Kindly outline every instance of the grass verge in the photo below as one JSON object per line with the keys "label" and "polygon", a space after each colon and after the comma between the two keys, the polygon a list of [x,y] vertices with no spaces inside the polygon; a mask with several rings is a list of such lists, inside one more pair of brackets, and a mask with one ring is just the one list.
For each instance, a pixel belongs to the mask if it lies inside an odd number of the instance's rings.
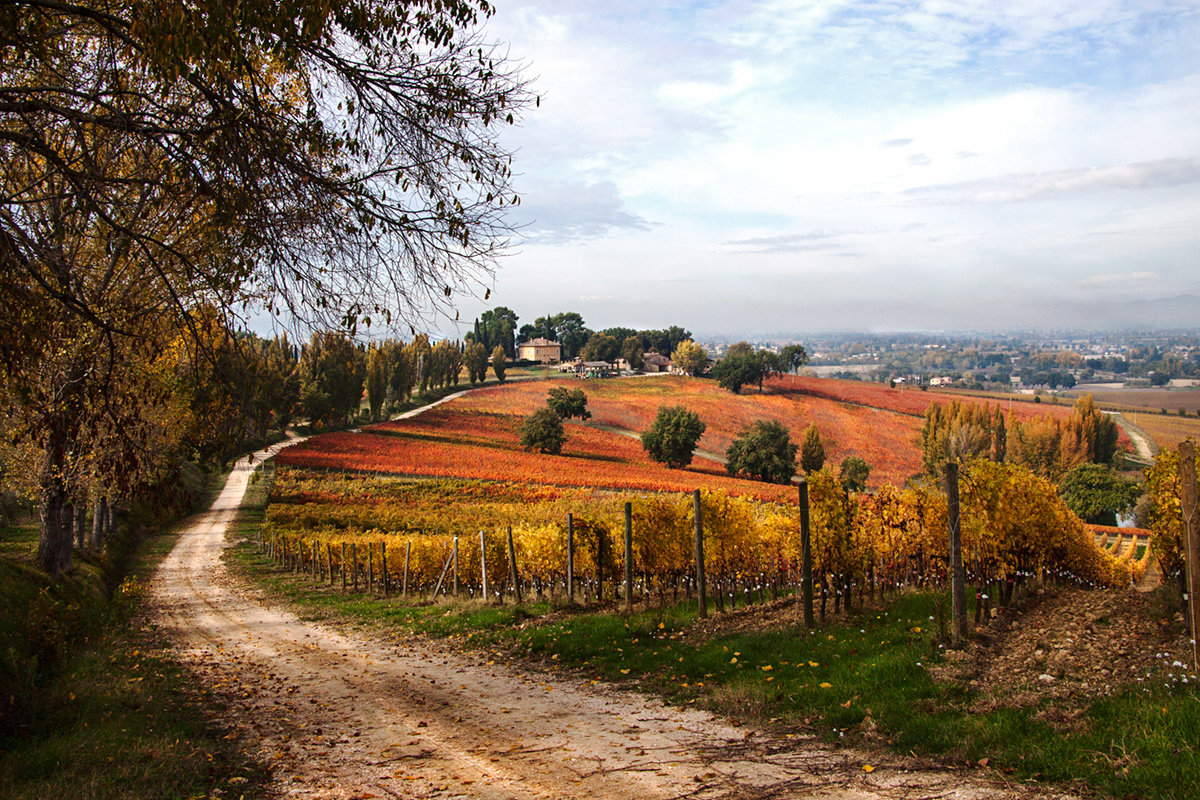
{"label": "grass verge", "polygon": [[[7,708],[0,726],[0,796],[17,800],[173,798],[263,796],[268,772],[240,749],[219,724],[221,710],[171,656],[160,634],[138,615],[150,573],[176,542],[179,528],[148,536],[131,555],[121,553],[110,561],[83,562],[64,580],[53,584],[29,565],[29,554],[38,542],[36,526],[0,530],[0,628]],[[125,576],[110,598],[110,584]]]}

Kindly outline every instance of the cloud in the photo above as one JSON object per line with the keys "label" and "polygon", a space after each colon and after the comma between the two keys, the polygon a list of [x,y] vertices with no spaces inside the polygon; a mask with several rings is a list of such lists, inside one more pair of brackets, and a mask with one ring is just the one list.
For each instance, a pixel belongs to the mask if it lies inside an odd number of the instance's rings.
{"label": "cloud", "polygon": [[836,234],[820,232],[802,234],[789,234],[733,240],[726,244],[746,248],[749,252],[764,253],[788,253],[807,252],[831,249],[837,247],[836,243],[828,240],[835,238]]}
{"label": "cloud", "polygon": [[911,166],[927,166],[932,163],[931,159],[925,153],[917,153],[910,155],[907,159],[907,163]]}
{"label": "cloud", "polygon": [[880,147],[887,148],[894,148],[903,147],[910,144],[915,140],[912,138],[894,138],[896,139],[891,139],[880,142]]}
{"label": "cloud", "polygon": [[615,184],[609,180],[590,184],[578,183],[547,184],[526,191],[522,203],[522,220],[517,220],[524,235],[533,242],[557,244],[601,238],[619,230],[649,231],[653,227],[643,217],[626,209]]}
{"label": "cloud", "polygon": [[908,196],[936,203],[1011,203],[1045,199],[1061,195],[1116,190],[1142,190],[1200,183],[1200,159],[1171,158],[1118,165],[1065,169],[1039,173],[1005,175],[973,181],[913,188],[904,192]]}

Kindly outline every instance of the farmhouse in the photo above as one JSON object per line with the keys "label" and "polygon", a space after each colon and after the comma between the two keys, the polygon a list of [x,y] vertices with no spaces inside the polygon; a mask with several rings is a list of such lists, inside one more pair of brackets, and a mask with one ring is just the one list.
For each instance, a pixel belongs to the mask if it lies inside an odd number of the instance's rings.
{"label": "farmhouse", "polygon": [[644,357],[643,371],[647,373],[661,373],[670,372],[672,365],[671,360],[662,354],[655,352],[649,352]]}
{"label": "farmhouse", "polygon": [[545,364],[552,364],[559,363],[561,359],[561,347],[559,343],[542,338],[535,338],[518,345],[518,358],[522,360],[535,361]]}

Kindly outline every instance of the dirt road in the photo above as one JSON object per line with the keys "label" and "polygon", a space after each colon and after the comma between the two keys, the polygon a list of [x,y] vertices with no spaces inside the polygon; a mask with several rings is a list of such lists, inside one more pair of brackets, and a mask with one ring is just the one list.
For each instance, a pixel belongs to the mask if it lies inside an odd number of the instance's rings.
{"label": "dirt road", "polygon": [[856,751],[827,749],[801,738],[777,738],[740,728],[700,712],[670,708],[642,696],[597,685],[565,673],[534,672],[492,661],[488,653],[460,655],[436,643],[396,641],[340,631],[301,620],[289,610],[271,605],[227,571],[220,556],[251,470],[241,462],[212,509],[194,520],[154,578],[154,593],[160,621],[173,635],[185,663],[228,704],[223,722],[248,750],[273,765],[274,789],[279,797],[337,798],[402,797],[534,798],[916,798],[1012,798],[1033,796],[1028,788],[988,782],[988,773],[956,774],[870,758]]}

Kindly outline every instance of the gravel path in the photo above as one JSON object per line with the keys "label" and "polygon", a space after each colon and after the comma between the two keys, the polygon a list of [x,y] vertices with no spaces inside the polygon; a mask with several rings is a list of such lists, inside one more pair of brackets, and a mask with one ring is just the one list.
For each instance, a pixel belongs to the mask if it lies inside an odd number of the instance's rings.
{"label": "gravel path", "polygon": [[154,578],[154,600],[160,622],[172,635],[183,660],[224,702],[227,712],[222,722],[250,753],[272,765],[274,793],[279,797],[648,798],[1013,798],[1037,796],[1024,786],[1009,786],[989,772],[956,773],[844,749],[830,750],[808,739],[776,737],[739,727],[702,712],[672,708],[637,694],[613,689],[564,673],[536,672],[492,661],[488,653],[452,651],[447,644],[348,633],[302,620],[290,610],[273,605],[226,569],[221,555],[252,469],[243,459],[213,507],[190,524]]}

